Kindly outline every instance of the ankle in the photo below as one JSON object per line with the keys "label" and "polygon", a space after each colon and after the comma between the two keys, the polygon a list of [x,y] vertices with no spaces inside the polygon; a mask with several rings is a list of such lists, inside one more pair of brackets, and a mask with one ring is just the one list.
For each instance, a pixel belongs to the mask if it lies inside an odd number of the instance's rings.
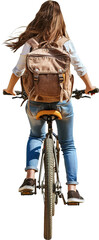
{"label": "ankle", "polygon": [[29,169],[28,171],[27,169],[27,173],[26,177],[27,179],[32,178],[30,179],[35,179],[35,170],[33,169]]}
{"label": "ankle", "polygon": [[68,191],[75,191],[76,193],[76,185],[69,184],[68,187]]}

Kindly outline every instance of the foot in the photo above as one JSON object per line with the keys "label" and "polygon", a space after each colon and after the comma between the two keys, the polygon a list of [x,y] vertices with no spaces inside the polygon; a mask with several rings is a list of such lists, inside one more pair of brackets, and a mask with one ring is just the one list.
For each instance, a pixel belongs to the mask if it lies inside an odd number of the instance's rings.
{"label": "foot", "polygon": [[36,186],[36,179],[28,178],[26,178],[23,183],[19,188],[19,193],[20,191],[22,195],[29,195],[33,194],[34,190]]}
{"label": "foot", "polygon": [[76,192],[72,190],[70,190],[69,192],[68,190],[67,197],[67,203],[72,203],[70,204],[77,203],[83,203],[84,202],[84,198],[80,196],[79,192],[76,190]]}

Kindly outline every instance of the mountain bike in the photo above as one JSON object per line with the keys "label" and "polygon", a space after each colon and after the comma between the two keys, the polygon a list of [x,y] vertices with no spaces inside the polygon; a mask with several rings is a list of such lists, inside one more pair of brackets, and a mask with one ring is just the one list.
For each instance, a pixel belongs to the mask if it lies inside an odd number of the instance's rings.
{"label": "mountain bike", "polygon": [[[41,118],[45,121],[47,121],[48,126],[48,130],[46,134],[46,137],[44,141],[42,151],[40,165],[38,181],[38,183],[35,182],[34,191],[31,192],[31,195],[37,193],[37,189],[41,189],[43,195],[44,201],[44,239],[48,240],[52,238],[52,218],[55,214],[55,206],[58,202],[58,198],[62,199],[64,204],[73,205],[79,205],[79,203],[67,203],[62,192],[62,188],[59,175],[59,170],[60,150],[58,137],[53,131],[52,126],[52,122],[57,119],[57,118],[61,120],[62,118],[61,114],[59,111],[55,110],[43,110],[39,112],[38,112],[36,116],[37,120]],[[85,97],[91,97],[86,94],[85,95],[85,90],[76,90],[72,92],[72,97],[74,97],[78,99]],[[98,93],[99,89],[97,87],[96,89],[90,92],[90,94]],[[17,95],[21,94],[17,90]],[[42,179],[42,175],[43,173],[43,177]],[[20,193],[23,195],[25,194]]]}

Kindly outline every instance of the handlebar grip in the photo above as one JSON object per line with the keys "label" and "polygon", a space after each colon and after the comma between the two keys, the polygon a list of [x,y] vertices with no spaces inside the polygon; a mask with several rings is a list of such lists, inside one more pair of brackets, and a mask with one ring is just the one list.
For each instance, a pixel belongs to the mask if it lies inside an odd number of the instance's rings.
{"label": "handlebar grip", "polygon": [[7,93],[4,89],[3,91],[3,95],[11,95],[13,94]]}
{"label": "handlebar grip", "polygon": [[87,92],[93,94],[95,93],[98,93],[99,91],[98,87],[97,89],[96,87],[94,90]]}

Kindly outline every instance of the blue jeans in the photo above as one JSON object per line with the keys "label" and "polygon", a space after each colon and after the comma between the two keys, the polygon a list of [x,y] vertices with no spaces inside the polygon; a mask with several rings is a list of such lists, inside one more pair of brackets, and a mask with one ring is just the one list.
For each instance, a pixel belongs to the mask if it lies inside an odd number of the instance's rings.
{"label": "blue jeans", "polygon": [[68,102],[64,101],[62,103],[58,102],[49,103],[45,103],[30,101],[30,109],[34,117],[32,117],[28,109],[28,108],[26,103],[26,110],[27,114],[30,124],[31,129],[30,130],[30,135],[27,144],[27,153],[26,166],[25,170],[32,169],[38,170],[37,168],[40,154],[41,146],[44,139],[46,135],[45,126],[45,121],[41,119],[42,120],[36,120],[35,117],[37,113],[41,110],[50,110],[54,109],[60,111],[62,115],[62,120],[56,120],[56,122],[58,133],[59,140],[64,157],[65,169],[66,167],[67,184],[77,184],[77,159],[76,150],[74,145],[73,134],[73,109],[71,101]]}

